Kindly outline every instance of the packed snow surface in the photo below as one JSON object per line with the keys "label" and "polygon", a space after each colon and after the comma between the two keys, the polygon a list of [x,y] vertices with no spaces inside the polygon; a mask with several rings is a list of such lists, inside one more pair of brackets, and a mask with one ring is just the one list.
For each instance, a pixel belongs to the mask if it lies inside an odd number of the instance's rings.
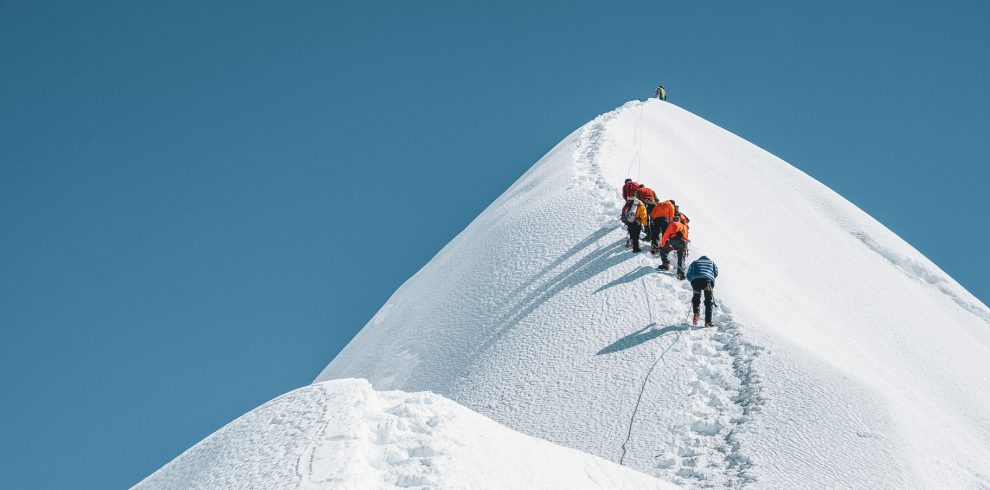
{"label": "packed snow surface", "polygon": [[285,394],[228,424],[137,485],[139,489],[281,489],[475,488],[480,489],[531,488],[564,489],[661,489],[677,487],[603,459],[515,432],[440,396],[429,393],[375,392],[367,381],[351,379],[319,383]]}
{"label": "packed snow surface", "polygon": [[[990,486],[990,314],[987,307],[895,234],[834,192],[775,156],[673,105],[653,100],[629,103],[588,123],[558,144],[412,278],[405,283],[317,379],[366,378],[379,390],[433,391],[524,433],[590,453],[681,484],[699,487],[961,488]],[[706,254],[718,264],[716,329],[692,329],[687,326],[690,292],[687,284],[655,269],[658,259],[624,249],[626,233],[617,220],[621,204],[619,190],[626,176],[651,186],[662,199],[674,198],[691,220],[691,258]],[[309,441],[326,416],[316,408],[299,417],[299,441]],[[505,459],[500,474],[536,478],[521,461]],[[349,449],[342,441],[338,457],[360,458],[377,445]],[[302,464],[303,474],[335,456],[328,450]],[[378,478],[383,469],[370,465],[352,478]],[[326,398],[318,388],[291,396]],[[464,479],[494,468],[490,465],[458,475]]]}

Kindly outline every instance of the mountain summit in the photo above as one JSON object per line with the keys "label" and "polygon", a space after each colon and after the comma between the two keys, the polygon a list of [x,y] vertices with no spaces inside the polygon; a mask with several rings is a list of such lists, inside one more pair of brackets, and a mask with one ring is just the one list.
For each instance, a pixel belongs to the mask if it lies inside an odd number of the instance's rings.
{"label": "mountain summit", "polygon": [[[688,487],[831,488],[990,487],[990,310],[940,269],[881,224],[825,186],[773,155],[670,103],[633,101],[586,124],[560,142],[401,288],[310,386],[285,395],[232,422],[142,482],[142,487],[208,487],[232,482],[241,487],[513,487],[641,487],[654,482],[628,468]],[[657,268],[659,259],[626,250],[619,189],[626,177],[651,186],[661,199],[674,199],[691,220],[690,260],[705,254],[718,264],[716,328],[689,328],[691,287]]]}
{"label": "mountain summit", "polygon": [[[426,390],[441,394],[519,431],[599,456],[678,483],[694,486],[738,486],[755,481],[764,486],[990,486],[990,313],[985,306],[907,243],[835,192],[773,155],[672,104],[652,100],[631,102],[588,123],[558,144],[401,288],[317,378],[365,377],[378,389]],[[660,260],[624,249],[626,232],[617,219],[622,204],[618,191],[626,177],[653,187],[661,199],[674,199],[691,220],[690,260],[705,254],[718,262],[716,329],[688,330],[690,287],[655,268]]]}

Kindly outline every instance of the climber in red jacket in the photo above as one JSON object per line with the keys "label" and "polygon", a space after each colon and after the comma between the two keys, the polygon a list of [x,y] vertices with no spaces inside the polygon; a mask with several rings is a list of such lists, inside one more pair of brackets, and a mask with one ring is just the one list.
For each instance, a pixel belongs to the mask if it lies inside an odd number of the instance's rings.
{"label": "climber in red jacket", "polygon": [[625,202],[621,212],[621,216],[624,217],[629,213],[634,199],[639,188],[639,185],[631,179],[627,178],[622,188],[622,197]]}

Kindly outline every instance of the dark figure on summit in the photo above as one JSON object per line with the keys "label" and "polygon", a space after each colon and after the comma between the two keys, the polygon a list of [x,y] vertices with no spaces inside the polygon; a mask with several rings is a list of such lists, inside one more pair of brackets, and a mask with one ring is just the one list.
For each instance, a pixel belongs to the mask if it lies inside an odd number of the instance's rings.
{"label": "dark figure on summit", "polygon": [[692,324],[697,325],[700,318],[700,296],[704,291],[705,317],[705,327],[713,327],[712,319],[713,299],[713,291],[715,279],[718,275],[718,269],[715,263],[705,255],[690,264],[687,273],[687,278],[690,282],[693,290],[692,300],[693,314]]}
{"label": "dark figure on summit", "polygon": [[659,99],[659,100],[666,101],[667,96],[665,88],[661,85],[659,85],[656,90],[655,93],[655,97]]}

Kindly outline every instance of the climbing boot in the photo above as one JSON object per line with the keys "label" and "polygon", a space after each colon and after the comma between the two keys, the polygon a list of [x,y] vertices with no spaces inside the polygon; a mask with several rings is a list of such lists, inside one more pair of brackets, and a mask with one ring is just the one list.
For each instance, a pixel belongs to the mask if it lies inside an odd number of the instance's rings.
{"label": "climbing boot", "polygon": [[693,315],[692,321],[692,325],[695,326],[697,326],[700,320],[700,313],[696,312]]}

